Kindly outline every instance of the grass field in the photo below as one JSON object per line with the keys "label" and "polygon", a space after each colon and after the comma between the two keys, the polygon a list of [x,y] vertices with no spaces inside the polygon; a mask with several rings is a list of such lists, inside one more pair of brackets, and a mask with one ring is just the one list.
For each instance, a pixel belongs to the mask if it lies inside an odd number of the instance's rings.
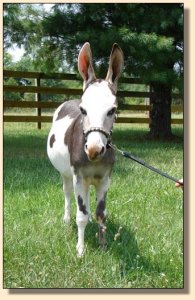
{"label": "grass field", "polygon": [[[183,288],[183,195],[182,190],[176,189],[174,183],[117,154],[116,164],[113,171],[111,186],[108,193],[107,204],[108,213],[107,232],[108,248],[104,251],[99,248],[96,238],[97,226],[96,222],[87,225],[85,237],[86,252],[82,259],[76,258],[76,250],[77,230],[75,222],[76,204],[72,198],[72,217],[70,225],[63,225],[64,200],[60,176],[50,163],[46,153],[46,141],[49,128],[49,124],[43,125],[43,130],[37,130],[35,124],[10,124],[6,123],[4,127],[4,288],[150,288]],[[147,126],[131,125],[116,125],[113,136],[113,141],[120,148],[130,151],[147,162],[177,178],[183,177],[183,145],[181,141],[159,142],[145,140],[144,136],[148,130]],[[91,193],[91,211],[95,212],[95,204],[94,189]],[[173,131],[178,135],[182,135],[182,126],[174,126]]]}

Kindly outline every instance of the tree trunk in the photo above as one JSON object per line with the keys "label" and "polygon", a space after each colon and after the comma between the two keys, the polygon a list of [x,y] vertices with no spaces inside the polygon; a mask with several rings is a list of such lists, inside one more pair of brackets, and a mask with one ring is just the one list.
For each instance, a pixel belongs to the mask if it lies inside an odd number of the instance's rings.
{"label": "tree trunk", "polygon": [[171,108],[172,98],[171,94],[172,90],[172,86],[166,84],[158,83],[153,83],[152,85],[153,89],[152,106],[152,110],[150,114],[150,131],[148,135],[149,138],[154,139],[169,139],[173,137],[171,129]]}

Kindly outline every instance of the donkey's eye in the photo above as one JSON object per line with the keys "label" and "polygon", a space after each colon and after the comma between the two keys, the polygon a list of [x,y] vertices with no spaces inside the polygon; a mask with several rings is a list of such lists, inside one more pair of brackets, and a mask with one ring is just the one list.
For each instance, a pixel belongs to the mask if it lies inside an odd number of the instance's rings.
{"label": "donkey's eye", "polygon": [[116,107],[112,108],[109,112],[108,110],[107,116],[113,116],[116,111]]}
{"label": "donkey's eye", "polygon": [[87,115],[87,113],[85,109],[81,107],[80,108],[81,114],[85,116]]}

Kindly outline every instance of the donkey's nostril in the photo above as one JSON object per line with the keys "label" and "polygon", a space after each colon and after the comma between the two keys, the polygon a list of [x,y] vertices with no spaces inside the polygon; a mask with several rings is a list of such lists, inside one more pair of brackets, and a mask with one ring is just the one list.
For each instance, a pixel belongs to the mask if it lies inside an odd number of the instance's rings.
{"label": "donkey's nostril", "polygon": [[85,145],[85,149],[89,148],[88,147],[86,143]]}

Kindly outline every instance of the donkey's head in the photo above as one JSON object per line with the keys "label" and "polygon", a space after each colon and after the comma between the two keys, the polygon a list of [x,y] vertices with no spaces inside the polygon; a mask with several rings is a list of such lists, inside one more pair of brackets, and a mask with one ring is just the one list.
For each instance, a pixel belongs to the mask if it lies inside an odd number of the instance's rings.
{"label": "donkey's head", "polygon": [[107,146],[109,142],[112,129],[116,114],[117,105],[116,96],[118,79],[121,73],[123,66],[123,52],[117,44],[113,45],[110,57],[107,75],[105,80],[96,79],[92,64],[92,56],[89,43],[85,43],[80,51],[78,59],[78,69],[84,81],[83,89],[84,91],[80,108],[83,119],[83,130],[85,138],[85,144],[84,149],[90,161],[98,161],[102,158],[106,151]]}

